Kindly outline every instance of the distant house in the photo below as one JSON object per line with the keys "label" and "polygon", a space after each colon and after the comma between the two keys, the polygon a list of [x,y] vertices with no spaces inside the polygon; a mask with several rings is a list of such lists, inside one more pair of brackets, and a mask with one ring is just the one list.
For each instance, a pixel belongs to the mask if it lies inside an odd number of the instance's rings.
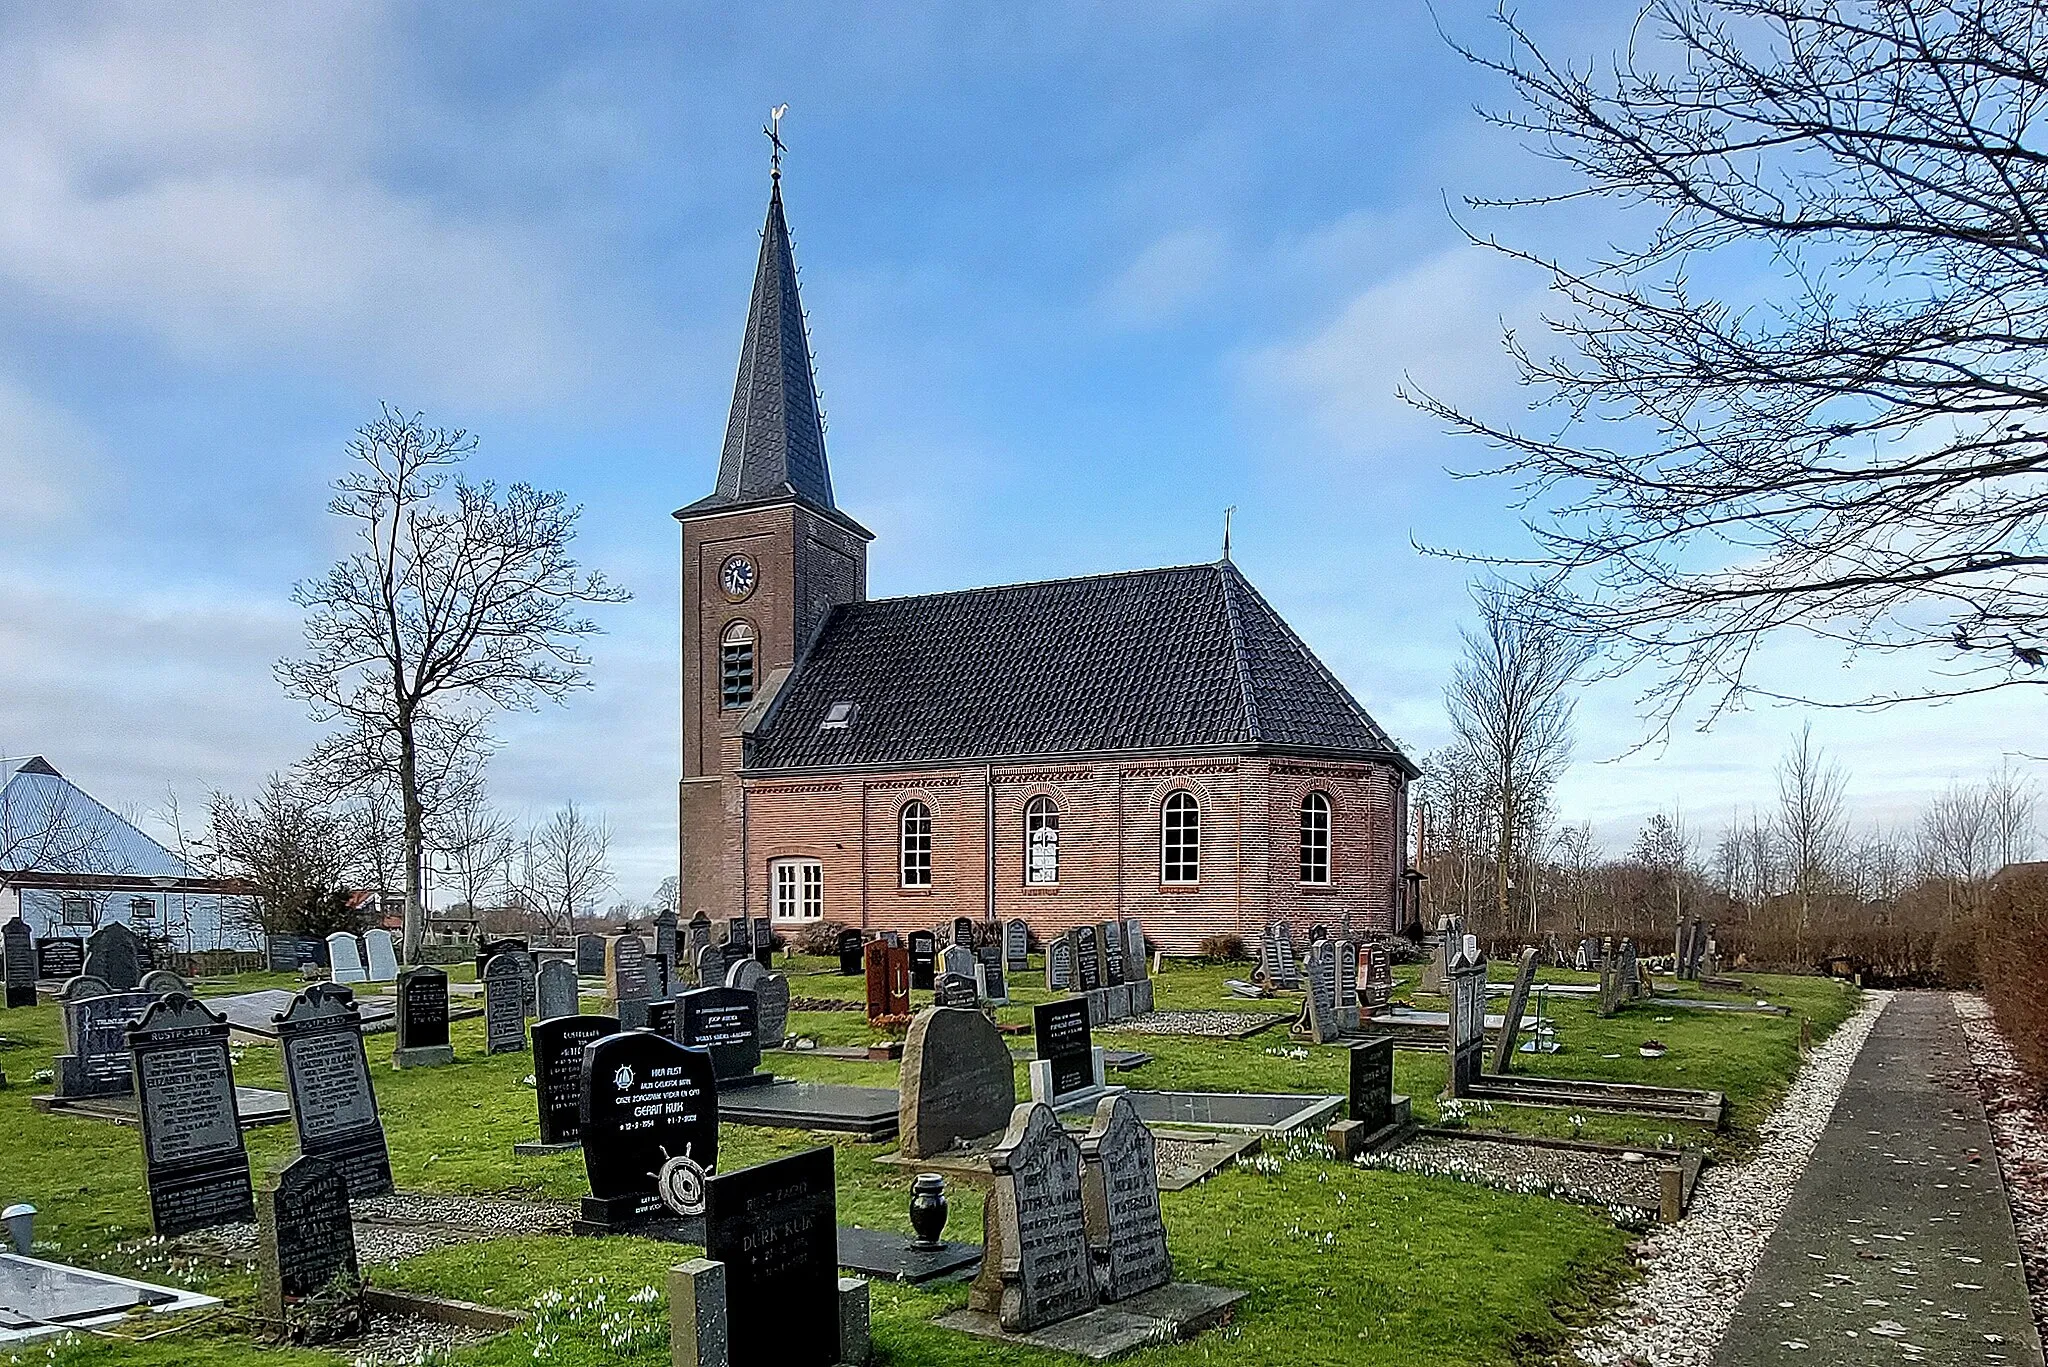
{"label": "distant house", "polygon": [[245,904],[246,889],[236,880],[199,876],[186,862],[77,786],[42,757],[0,758],[0,923],[19,915],[38,938],[88,935],[101,925],[119,921],[178,952],[260,948],[260,935],[249,919],[232,913]]}

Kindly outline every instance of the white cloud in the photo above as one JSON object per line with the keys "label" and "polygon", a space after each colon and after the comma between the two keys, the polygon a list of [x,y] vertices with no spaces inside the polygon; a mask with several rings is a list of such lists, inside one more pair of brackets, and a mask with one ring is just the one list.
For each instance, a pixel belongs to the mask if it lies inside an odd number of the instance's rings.
{"label": "white cloud", "polygon": [[1104,288],[1098,307],[1115,324],[1136,329],[1169,323],[1211,290],[1223,273],[1229,252],[1222,234],[1211,228],[1195,227],[1172,232],[1152,242]]}
{"label": "white cloud", "polygon": [[100,445],[92,432],[68,413],[43,402],[18,383],[0,375],[0,489],[8,538],[20,537],[27,523],[47,523],[64,519],[78,511],[82,484],[99,461]]}

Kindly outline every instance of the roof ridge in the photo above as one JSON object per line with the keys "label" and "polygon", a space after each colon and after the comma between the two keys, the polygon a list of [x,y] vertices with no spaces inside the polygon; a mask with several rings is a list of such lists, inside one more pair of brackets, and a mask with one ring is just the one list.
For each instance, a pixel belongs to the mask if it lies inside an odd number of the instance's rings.
{"label": "roof ridge", "polygon": [[854,606],[904,603],[1042,587],[1050,587],[1088,582],[1205,570],[1213,568],[1210,564],[1195,563],[1108,571],[1038,580],[1019,581],[918,594],[906,594],[866,599]]}
{"label": "roof ridge", "polygon": [[1231,637],[1231,652],[1243,710],[1247,737],[1255,742],[1262,738],[1244,631],[1244,626],[1233,590],[1234,568],[1227,559],[1217,563],[1215,567],[1221,588],[1226,620]]}

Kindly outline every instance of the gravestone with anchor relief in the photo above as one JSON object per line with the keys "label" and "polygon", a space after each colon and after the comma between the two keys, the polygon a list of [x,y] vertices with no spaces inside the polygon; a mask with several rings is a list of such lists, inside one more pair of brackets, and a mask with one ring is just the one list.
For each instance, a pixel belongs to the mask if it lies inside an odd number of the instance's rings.
{"label": "gravestone with anchor relief", "polygon": [[255,1218],[249,1163],[240,1124],[229,1052],[227,1020],[182,993],[157,999],[128,1032],[153,1227],[158,1238],[169,1238],[211,1226]]}
{"label": "gravestone with anchor relief", "polygon": [[910,1009],[910,971],[907,951],[882,939],[867,942],[863,955],[866,978],[866,1006],[868,1018],[872,1021],[886,1017],[907,1017]]}

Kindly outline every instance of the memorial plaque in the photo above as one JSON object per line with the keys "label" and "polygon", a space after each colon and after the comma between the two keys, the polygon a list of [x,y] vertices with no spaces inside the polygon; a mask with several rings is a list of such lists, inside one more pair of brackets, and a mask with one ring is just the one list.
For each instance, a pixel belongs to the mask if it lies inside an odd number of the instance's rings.
{"label": "memorial plaque", "polygon": [[958,1141],[976,1139],[999,1132],[1006,1127],[1017,1101],[1014,1064],[998,1028],[982,1012],[938,1006],[919,1013],[912,1023],[905,1042],[899,1077],[899,1153],[910,1159],[935,1157],[951,1150]]}
{"label": "memorial plaque", "polygon": [[1099,1084],[1094,1072],[1092,1034],[1088,1003],[1085,998],[1076,997],[1035,1006],[1033,1010],[1035,1057],[1050,1068],[1051,1095],[1043,1099],[1056,1103],[1066,1097]]}
{"label": "memorial plaque", "polygon": [[863,942],[859,930],[848,929],[840,932],[837,938],[836,949],[839,960],[839,971],[842,976],[857,976],[863,972]]}
{"label": "memorial plaque", "polygon": [[576,965],[568,960],[556,959],[541,964],[537,972],[535,1013],[541,1019],[577,1014],[581,1010]]}
{"label": "memorial plaque", "polygon": [[485,1006],[484,1015],[487,1053],[517,1052],[526,1049],[525,1016],[521,967],[518,957],[512,954],[498,954],[487,961],[483,978]]}
{"label": "memorial plaque", "polygon": [[389,1194],[393,1189],[386,1142],[367,1065],[359,1018],[350,991],[332,984],[315,984],[302,991],[276,1020],[290,1106],[302,1153],[330,1159],[337,1165],[353,1199]]}
{"label": "memorial plaque", "polygon": [[401,970],[398,978],[395,1020],[396,1036],[393,1064],[400,1068],[445,1064],[453,1061],[449,1035],[450,1005],[447,977],[444,971],[430,966],[417,966]]}
{"label": "memorial plaque", "polygon": [[1394,1117],[1393,1088],[1395,1044],[1391,1037],[1366,1041],[1350,1047],[1349,1090],[1349,1118],[1362,1123],[1368,1136],[1392,1123]]}
{"label": "memorial plaque", "polygon": [[707,1186],[705,1256],[725,1265],[729,1367],[830,1367],[840,1361],[836,1205],[833,1148],[823,1147],[712,1177]]}
{"label": "memorial plaque", "polygon": [[65,937],[37,939],[36,944],[37,975],[40,979],[61,981],[82,975],[85,970],[85,946],[82,940]]}
{"label": "memorial plaque", "polygon": [[238,1116],[229,1052],[227,1021],[184,994],[171,994],[152,1003],[128,1033],[154,1233],[165,1239],[210,1226],[254,1219],[250,1169]]}
{"label": "memorial plaque", "polygon": [[975,1008],[980,1001],[974,978],[954,973],[944,973],[939,976],[934,985],[934,1005],[952,1008]]}
{"label": "memorial plaque", "polygon": [[1001,1327],[1013,1333],[1026,1332],[1094,1309],[1097,1299],[1083,1205],[1081,1149],[1046,1104],[1017,1107],[1002,1143],[991,1154],[995,1201],[989,1224],[1002,1289],[997,1314]]}
{"label": "memorial plaque", "polygon": [[932,989],[936,975],[937,943],[936,935],[930,931],[914,931],[908,937],[912,989],[928,991]]}
{"label": "memorial plaque", "polygon": [[368,982],[395,982],[399,970],[395,942],[391,932],[381,927],[377,927],[365,932],[363,939],[367,962]]}
{"label": "memorial plaque", "polygon": [[781,1048],[788,1037],[788,1021],[791,999],[791,989],[787,978],[781,973],[766,973],[755,985],[759,1037],[764,1048]]}
{"label": "memorial plaque", "polygon": [[583,1223],[598,1230],[625,1231],[640,1222],[675,1218],[659,1191],[658,1176],[670,1160],[687,1159],[705,1174],[715,1171],[718,1148],[718,1111],[712,1061],[702,1050],[685,1048],[667,1037],[643,1031],[628,1031],[604,1037],[584,1047],[581,1065],[579,1127],[591,1195],[582,1202]]}
{"label": "memorial plaque", "polygon": [[1012,918],[1005,924],[1003,942],[1006,970],[1014,974],[1028,971],[1029,931],[1028,923],[1020,918]]}
{"label": "memorial plaque", "polygon": [[1113,987],[1120,986],[1126,981],[1123,939],[1120,925],[1115,922],[1104,922],[1098,928],[1099,938],[1102,949],[1103,973],[1103,986]]}
{"label": "memorial plaque", "polygon": [[106,991],[103,981],[83,976],[68,981],[60,996],[67,1051],[54,1059],[54,1095],[63,1099],[130,1094],[133,1087],[133,1071],[127,1044],[127,1032],[158,999],[152,993]]}
{"label": "memorial plaque", "polygon": [[1095,925],[1084,925],[1067,932],[1073,946],[1074,990],[1085,992],[1098,990],[1105,985],[1099,931]]}
{"label": "memorial plaque", "polygon": [[1063,935],[1047,942],[1045,949],[1046,987],[1049,991],[1068,991],[1072,989],[1073,946],[1071,937]]}
{"label": "memorial plaque", "polygon": [[609,1016],[570,1014],[537,1021],[531,1032],[539,1123],[538,1136],[542,1144],[564,1144],[578,1142],[581,1133],[582,1065],[584,1047],[619,1031],[618,1020]]}
{"label": "memorial plaque", "polygon": [[626,1013],[619,1009],[624,1002],[648,1000],[652,995],[650,986],[645,943],[637,936],[628,934],[612,937],[607,944],[606,978],[608,995],[616,1013],[623,1018]]}
{"label": "memorial plaque", "polygon": [[[349,1205],[351,1190],[339,1165],[312,1155],[300,1155],[263,1181],[256,1202],[259,1250],[259,1298],[264,1317],[277,1326],[291,1326],[294,1307],[301,1299],[325,1292],[338,1281],[351,1286],[361,1282]],[[323,1300],[322,1319],[341,1309]],[[346,1334],[348,1324],[335,1326]],[[361,1328],[358,1305],[356,1330]]]}
{"label": "memorial plaque", "polygon": [[866,976],[866,1003],[868,1017],[871,1021],[886,1017],[908,1017],[910,1009],[910,973],[908,951],[878,938],[868,943],[862,951]]}
{"label": "memorial plaque", "polygon": [[146,968],[142,945],[135,933],[124,923],[112,922],[95,929],[86,941],[84,975],[101,978],[116,992],[131,991],[137,987]]}
{"label": "memorial plaque", "polygon": [[8,1008],[31,1007],[37,1004],[37,989],[38,967],[33,935],[26,923],[17,916],[9,919],[0,930],[0,956],[4,956],[5,986],[5,1003]]}
{"label": "memorial plaque", "polygon": [[721,1083],[756,1078],[762,1054],[758,1026],[758,1004],[754,993],[730,987],[711,987],[692,990],[679,997],[679,1039],[684,1045],[709,1050],[716,1076]]}
{"label": "memorial plaque", "polygon": [[1121,1301],[1172,1282],[1172,1266],[1160,1202],[1155,1139],[1126,1095],[1109,1096],[1099,1103],[1091,1127],[1080,1143],[1084,1167],[1083,1195],[1088,1231],[1102,1274],[1102,1298],[1108,1302]]}

